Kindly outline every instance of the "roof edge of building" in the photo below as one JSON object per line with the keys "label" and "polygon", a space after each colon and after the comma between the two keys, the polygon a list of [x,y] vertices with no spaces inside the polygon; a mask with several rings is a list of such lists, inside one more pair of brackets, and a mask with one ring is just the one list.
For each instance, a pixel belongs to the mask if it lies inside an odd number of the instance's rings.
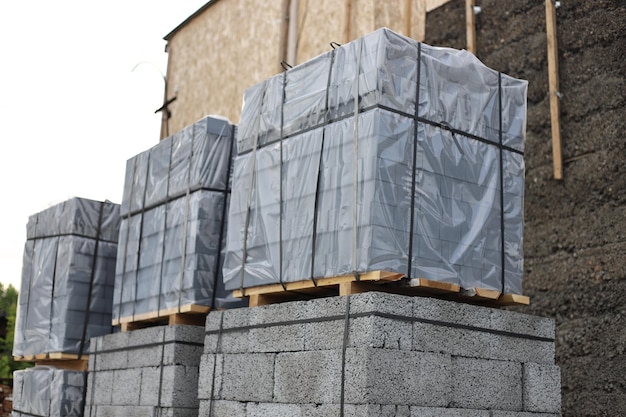
{"label": "roof edge of building", "polygon": [[202,6],[167,34],[162,38],[168,42],[172,37],[192,20],[203,12],[208,8],[219,0],[210,0]]}

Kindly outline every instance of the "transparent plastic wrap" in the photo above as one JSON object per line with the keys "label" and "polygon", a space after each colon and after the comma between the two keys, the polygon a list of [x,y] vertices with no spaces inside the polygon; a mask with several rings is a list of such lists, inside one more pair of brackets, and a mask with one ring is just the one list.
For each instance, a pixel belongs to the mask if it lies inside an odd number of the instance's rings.
{"label": "transparent plastic wrap", "polygon": [[[154,147],[131,159],[127,166],[125,191],[140,186],[134,178],[143,178],[149,184],[165,184],[161,197],[139,204],[140,210],[129,209],[122,220],[117,257],[115,285],[113,299],[113,322],[134,320],[140,316],[171,314],[186,306],[195,305],[214,307],[239,306],[242,302],[232,299],[223,289],[220,265],[223,261],[221,241],[225,239],[225,202],[230,191],[230,179],[235,149],[235,126],[221,118],[209,116],[183,129]],[[168,168],[150,171],[149,167],[154,156],[167,154]],[[121,203],[125,207],[132,207],[132,192],[123,194],[128,201]],[[150,158],[139,158],[148,151]],[[148,173],[137,175],[138,171]]]}
{"label": "transparent plastic wrap", "polygon": [[82,417],[84,412],[84,396],[86,376],[86,372],[72,371],[46,366],[36,366],[29,369],[14,372],[13,407],[13,416],[18,417],[26,416],[33,417]]}
{"label": "transparent plastic wrap", "polygon": [[111,333],[110,325],[119,220],[119,205],[78,198],[74,198],[31,216],[27,228],[27,239],[24,251],[21,286],[14,338],[13,356],[22,356],[49,353],[63,353],[82,354],[88,350],[90,337]]}
{"label": "transparent plastic wrap", "polygon": [[[235,161],[224,274],[227,290],[381,269],[411,276],[458,284],[465,289],[481,288],[521,294],[524,172],[523,149],[525,135],[527,83],[489,69],[468,52],[427,46],[383,28],[245,90],[238,142],[239,155]],[[266,131],[261,128],[261,114],[282,114],[273,120],[272,132],[282,132],[282,138],[265,142]],[[268,104],[283,101],[281,110],[268,112]]]}

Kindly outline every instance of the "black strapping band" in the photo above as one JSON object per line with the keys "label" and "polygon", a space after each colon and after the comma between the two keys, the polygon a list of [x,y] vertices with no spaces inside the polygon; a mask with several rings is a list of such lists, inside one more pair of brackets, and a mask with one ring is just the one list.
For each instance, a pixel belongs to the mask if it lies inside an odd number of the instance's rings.
{"label": "black strapping band", "polygon": [[346,362],[346,353],[349,340],[350,304],[350,295],[346,295],[346,306],[344,318],[344,327],[342,349],[341,377],[340,406],[340,416],[344,417],[345,401],[345,384]]}

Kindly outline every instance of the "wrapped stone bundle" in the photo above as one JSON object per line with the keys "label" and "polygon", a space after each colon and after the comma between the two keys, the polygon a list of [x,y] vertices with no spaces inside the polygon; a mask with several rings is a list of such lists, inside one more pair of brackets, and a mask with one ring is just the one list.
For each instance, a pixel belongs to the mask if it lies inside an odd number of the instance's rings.
{"label": "wrapped stone bundle", "polygon": [[383,270],[414,277],[457,284],[466,289],[482,288],[521,295],[524,169],[523,153],[525,136],[527,83],[489,69],[468,52],[427,46],[383,28],[247,89],[237,138],[239,154],[235,162],[224,275],[226,288],[232,290],[268,284]]}
{"label": "wrapped stone bundle", "polygon": [[74,371],[47,366],[36,366],[31,368],[14,372],[13,403],[13,417],[82,417],[84,413],[84,396],[86,377],[86,372]]}
{"label": "wrapped stone bundle", "polygon": [[240,303],[229,296],[224,290],[221,272],[223,243],[226,227],[225,223],[230,190],[230,172],[235,151],[235,126],[220,118],[208,116],[128,160],[121,211],[122,218],[116,269],[113,320],[114,324],[176,313],[189,306],[222,307]]}
{"label": "wrapped stone bundle", "polygon": [[90,338],[110,333],[113,290],[119,226],[119,205],[108,202],[99,202],[82,198],[73,198],[31,216],[28,221],[21,283],[14,339],[13,355],[18,357],[48,353],[67,353],[80,355],[88,351]]}

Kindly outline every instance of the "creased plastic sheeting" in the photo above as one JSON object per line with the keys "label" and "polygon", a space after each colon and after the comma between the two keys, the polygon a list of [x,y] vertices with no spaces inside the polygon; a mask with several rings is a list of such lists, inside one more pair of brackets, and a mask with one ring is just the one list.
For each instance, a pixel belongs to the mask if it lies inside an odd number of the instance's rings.
{"label": "creased plastic sheeting", "polygon": [[44,366],[37,366],[33,368],[14,372],[13,403],[13,417],[83,417],[84,408],[85,372],[73,371]]}
{"label": "creased plastic sheeting", "polygon": [[[242,303],[225,293],[221,276],[221,265],[223,261],[221,240],[225,241],[225,203],[230,190],[232,159],[236,151],[234,140],[235,126],[222,118],[207,116],[129,160],[127,167],[123,207],[129,207],[121,223],[113,301],[113,320],[132,319],[139,315],[156,314],[165,310],[172,311],[191,304],[220,308],[238,305]],[[154,190],[158,196],[142,202],[133,209],[133,188],[140,187],[139,180],[146,180],[146,197]]]}
{"label": "creased plastic sheeting", "polygon": [[25,244],[20,295],[19,299],[13,350],[15,356],[31,355],[54,352],[79,354],[88,350],[90,337],[111,333],[110,325],[119,221],[119,205],[107,202],[102,203],[86,199],[74,198],[31,216],[27,228],[28,239]]}
{"label": "creased plastic sheeting", "polygon": [[[521,293],[524,166],[523,155],[525,132],[527,83],[489,69],[467,51],[430,47],[383,28],[245,90],[238,142],[240,154],[235,163],[233,196],[224,275],[228,289],[382,269],[406,273],[411,276],[460,284],[463,288],[486,288]],[[300,136],[309,134],[309,141],[324,142],[321,162],[317,159],[322,145],[310,145],[309,165],[288,160],[286,149]],[[284,188],[286,182],[294,183],[287,169],[309,179],[293,198]],[[354,151],[358,146],[357,217],[354,219]],[[273,133],[282,132],[282,138],[266,140],[269,124]],[[354,98],[357,87],[359,99],[356,127]],[[386,135],[397,142],[387,150],[384,146]],[[313,183],[316,187],[312,204],[307,200]],[[320,175],[312,175],[308,167],[317,164]],[[300,202],[297,215],[289,211],[295,202]],[[355,128],[358,132],[358,143],[353,142]],[[306,274],[313,261],[313,272]],[[417,160],[413,162],[413,143]],[[315,228],[311,237],[311,218]],[[288,234],[299,227],[296,235]],[[276,102],[283,105],[276,111]]]}

